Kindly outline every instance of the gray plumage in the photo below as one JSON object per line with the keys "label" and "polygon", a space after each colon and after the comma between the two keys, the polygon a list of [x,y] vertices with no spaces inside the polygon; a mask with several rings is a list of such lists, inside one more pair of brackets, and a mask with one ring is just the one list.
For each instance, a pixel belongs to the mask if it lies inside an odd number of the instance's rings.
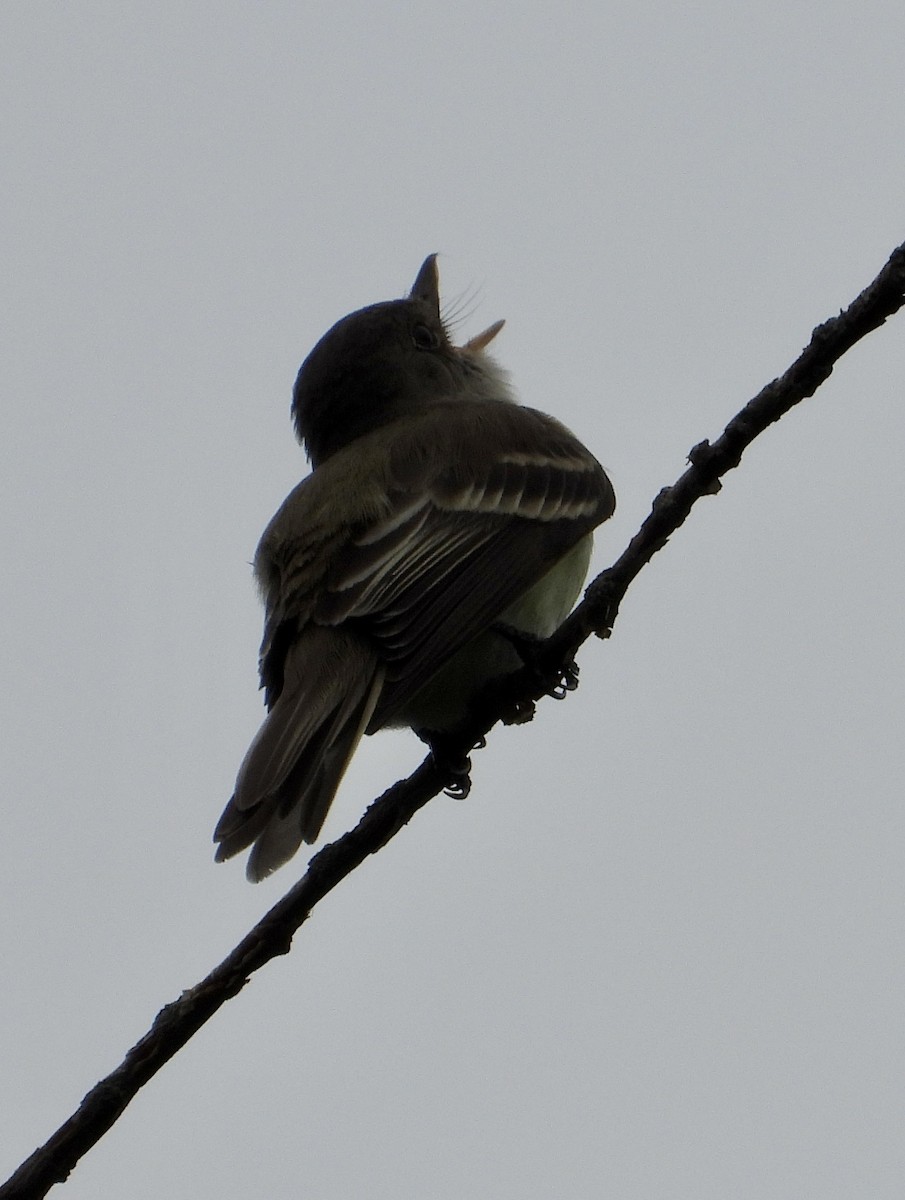
{"label": "gray plumage", "polygon": [[565,427],[551,417],[514,403],[504,374],[483,349],[501,323],[460,348],[452,346],[440,317],[437,271],[433,255],[424,263],[409,298],[372,306],[343,319],[314,348],[298,373],[292,415],[315,469],[289,496],[268,526],[256,553],[255,570],[267,610],[260,668],[269,712],[238,773],[235,791],[215,831],[220,861],[254,844],[246,874],[260,880],[315,838],[361,734],[391,725],[410,725],[423,735],[453,729],[466,718],[469,699],[485,682],[522,664],[508,631],[547,637],[569,612],[587,573],[592,529],[614,512],[613,488],[599,463]]}

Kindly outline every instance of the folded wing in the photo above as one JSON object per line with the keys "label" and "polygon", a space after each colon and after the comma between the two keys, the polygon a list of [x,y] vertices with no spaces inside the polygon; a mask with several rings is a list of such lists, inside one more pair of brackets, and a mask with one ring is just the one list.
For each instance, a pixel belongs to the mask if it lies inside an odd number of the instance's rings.
{"label": "folded wing", "polygon": [[227,858],[255,842],[248,869],[249,878],[260,878],[291,857],[302,840],[314,841],[359,738],[387,724],[454,653],[489,625],[615,509],[614,491],[602,467],[571,433],[551,417],[511,404],[451,402],[439,422],[434,411],[400,429],[381,429],[333,456],[291,494],[266,531],[255,562],[267,609],[260,674],[270,712],[240,768],[235,791],[217,827],[218,859]]}

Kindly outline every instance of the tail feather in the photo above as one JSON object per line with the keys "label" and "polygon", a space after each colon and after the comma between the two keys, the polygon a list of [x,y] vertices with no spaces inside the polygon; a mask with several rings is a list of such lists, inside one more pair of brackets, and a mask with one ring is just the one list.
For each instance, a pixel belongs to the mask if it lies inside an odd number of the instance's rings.
{"label": "tail feather", "polygon": [[216,858],[221,862],[255,843],[247,868],[248,878],[257,882],[291,858],[303,840],[310,842],[316,839],[343,775],[377,703],[385,675],[373,651],[355,635],[333,629],[315,628],[307,630],[287,653],[283,689],[249,749],[239,770],[235,791],[217,825],[213,839],[219,843]]}

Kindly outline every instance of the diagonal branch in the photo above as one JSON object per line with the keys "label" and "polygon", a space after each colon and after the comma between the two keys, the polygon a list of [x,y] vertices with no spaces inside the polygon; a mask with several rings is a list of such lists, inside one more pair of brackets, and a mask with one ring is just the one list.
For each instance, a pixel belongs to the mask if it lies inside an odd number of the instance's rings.
{"label": "diagonal branch", "polygon": [[[368,856],[381,848],[449,781],[429,756],[411,776],[392,787],[371,804],[358,826],[313,856],[304,875],[207,977],[160,1011],[148,1033],[129,1051],[121,1064],[86,1095],[76,1112],[0,1188],[0,1200],[36,1200],[67,1177],[77,1162],[113,1125],[142,1086],[205,1024],[221,1005],[241,991],[251,974],[277,955],[288,953],[294,935],[317,903]],[[797,403],[814,394],[841,356],[867,334],[880,326],[905,304],[905,244],[896,249],[878,276],[845,311],[816,328],[807,347],[787,371],[764,388],[732,419],[716,442],[701,441],[689,454],[689,467],[675,484],[660,491],[646,520],[621,557],[591,583],[581,604],[539,651],[534,663],[492,690],[474,723],[450,749],[465,754],[513,707],[525,711],[560,679],[561,667],[592,634],[609,637],[622,600],[634,577],[683,523],[698,499],[719,492],[721,476],[736,466],[753,440]]]}

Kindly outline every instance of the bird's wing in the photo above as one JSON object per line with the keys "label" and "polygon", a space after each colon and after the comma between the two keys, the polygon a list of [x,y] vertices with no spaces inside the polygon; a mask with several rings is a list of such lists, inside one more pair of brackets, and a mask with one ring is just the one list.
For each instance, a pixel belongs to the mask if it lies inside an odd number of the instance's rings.
{"label": "bird's wing", "polygon": [[407,423],[404,429],[378,433],[363,455],[336,455],[293,491],[265,532],[255,563],[267,610],[260,670],[270,712],[239,770],[236,789],[217,826],[218,859],[227,858],[255,842],[248,877],[258,879],[292,856],[301,841],[316,838],[340,779],[362,733],[385,725],[460,647],[485,628],[615,508],[612,488],[601,466],[563,426],[540,413],[510,405],[474,405],[458,402],[440,423]]}
{"label": "bird's wing", "polygon": [[[297,542],[282,571],[271,609],[262,662],[264,682],[271,690],[281,674],[280,663],[301,622],[358,630],[375,649],[386,670],[384,685],[369,726],[370,732],[384,724],[432,677],[441,665],[546,573],[571,547],[614,511],[613,488],[599,463],[564,426],[543,414],[511,404],[474,405],[451,403],[443,421],[412,425],[383,440],[386,453],[379,461],[381,506],[347,525],[339,539],[318,529],[314,505],[304,544]],[[328,568],[311,587],[313,561],[325,561],[312,547],[328,541]]]}

